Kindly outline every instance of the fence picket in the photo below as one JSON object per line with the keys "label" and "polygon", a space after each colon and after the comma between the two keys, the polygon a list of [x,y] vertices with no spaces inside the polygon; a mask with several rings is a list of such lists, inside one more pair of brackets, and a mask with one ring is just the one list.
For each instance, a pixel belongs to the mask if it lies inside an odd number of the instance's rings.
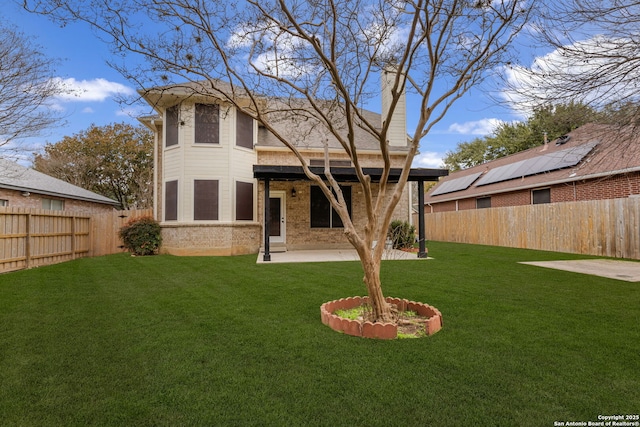
{"label": "fence picket", "polygon": [[[425,214],[426,238],[430,240],[492,245],[625,258],[640,259],[640,196],[621,199],[587,201],[468,210]],[[418,216],[414,215],[415,224]]]}
{"label": "fence picket", "polygon": [[67,212],[5,207],[0,207],[0,273],[62,262],[82,257],[106,255],[123,251],[118,235],[119,228],[132,218],[152,215],[152,210],[115,211],[104,214],[79,215]]}

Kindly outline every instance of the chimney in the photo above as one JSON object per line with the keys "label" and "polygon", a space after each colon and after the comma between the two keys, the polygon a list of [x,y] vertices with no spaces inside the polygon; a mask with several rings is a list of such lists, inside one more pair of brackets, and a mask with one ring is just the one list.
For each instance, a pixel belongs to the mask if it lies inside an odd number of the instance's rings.
{"label": "chimney", "polygon": [[[406,120],[406,97],[404,89],[399,98],[392,116],[387,136],[390,146],[394,147],[403,147],[407,146]],[[397,68],[392,65],[388,65],[382,71],[382,120],[384,121],[392,102],[392,89],[396,78]],[[401,87],[402,82],[399,83]]]}
{"label": "chimney", "polygon": [[543,133],[544,139],[544,145],[541,151],[546,151],[548,148],[548,134],[545,130]]}

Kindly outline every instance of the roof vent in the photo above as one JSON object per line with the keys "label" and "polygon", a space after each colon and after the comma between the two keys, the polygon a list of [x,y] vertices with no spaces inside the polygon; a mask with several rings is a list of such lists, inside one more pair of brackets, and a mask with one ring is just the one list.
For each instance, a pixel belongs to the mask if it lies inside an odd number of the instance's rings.
{"label": "roof vent", "polygon": [[560,136],[556,141],[556,145],[562,145],[569,141],[571,137],[569,136],[571,135],[562,135],[564,136]]}

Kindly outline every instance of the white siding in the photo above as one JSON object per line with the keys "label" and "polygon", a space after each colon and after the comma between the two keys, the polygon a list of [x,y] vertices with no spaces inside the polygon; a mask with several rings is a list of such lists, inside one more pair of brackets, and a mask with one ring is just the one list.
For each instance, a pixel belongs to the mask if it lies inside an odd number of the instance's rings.
{"label": "white siding", "polygon": [[[179,179],[179,195],[178,222],[186,223],[193,222],[193,202],[194,180],[199,179],[219,180],[219,222],[230,222],[234,220],[235,202],[235,180],[246,182],[256,182],[253,178],[253,166],[257,160],[257,155],[255,151],[235,146],[235,109],[220,107],[220,145],[194,144],[195,114],[195,103],[183,103],[180,117],[185,123],[179,127],[179,145],[165,150],[164,156],[163,181]],[[257,126],[254,126],[254,142],[257,138]],[[254,199],[254,206],[258,205]]]}
{"label": "white siding", "polygon": [[[403,91],[392,116],[388,134],[388,138],[390,146],[407,146],[406,121],[406,93]],[[387,115],[392,101],[391,90],[396,75],[395,71],[382,71],[382,120]]]}

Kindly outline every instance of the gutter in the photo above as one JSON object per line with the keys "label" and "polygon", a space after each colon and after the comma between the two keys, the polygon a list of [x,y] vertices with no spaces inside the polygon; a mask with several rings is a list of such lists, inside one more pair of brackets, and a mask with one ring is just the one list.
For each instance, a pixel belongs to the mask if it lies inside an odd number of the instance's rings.
{"label": "gutter", "polygon": [[51,196],[61,198],[77,200],[116,206],[120,206],[120,203],[114,200],[105,197],[106,200],[92,198],[72,195],[53,192],[44,190],[25,187],[6,185],[2,184],[0,187],[5,189],[23,192],[27,192],[35,194],[42,195]]}

